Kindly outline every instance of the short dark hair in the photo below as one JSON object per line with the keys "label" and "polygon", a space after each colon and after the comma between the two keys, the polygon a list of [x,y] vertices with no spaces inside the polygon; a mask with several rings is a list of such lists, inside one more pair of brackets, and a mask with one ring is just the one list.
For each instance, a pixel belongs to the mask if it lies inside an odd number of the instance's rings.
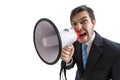
{"label": "short dark hair", "polygon": [[75,8],[71,11],[70,20],[71,21],[73,17],[74,16],[80,12],[85,11],[87,11],[89,15],[89,16],[91,19],[92,22],[95,18],[94,12],[91,8],[86,6],[87,5],[82,5],[80,6],[79,6]]}

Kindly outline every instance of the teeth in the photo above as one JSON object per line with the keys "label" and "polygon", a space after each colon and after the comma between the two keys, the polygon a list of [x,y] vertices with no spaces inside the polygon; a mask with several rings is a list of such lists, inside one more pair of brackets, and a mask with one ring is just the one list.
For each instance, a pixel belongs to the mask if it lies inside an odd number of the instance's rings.
{"label": "teeth", "polygon": [[85,33],[79,35],[82,37],[86,35],[86,33]]}

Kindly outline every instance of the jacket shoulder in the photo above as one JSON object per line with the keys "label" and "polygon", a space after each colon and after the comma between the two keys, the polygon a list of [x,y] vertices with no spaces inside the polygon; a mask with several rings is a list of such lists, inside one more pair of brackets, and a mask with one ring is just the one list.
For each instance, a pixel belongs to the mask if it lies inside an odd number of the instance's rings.
{"label": "jacket shoulder", "polygon": [[116,48],[120,49],[120,43],[115,42],[105,38],[103,38],[103,41],[104,45],[108,45],[112,48]]}

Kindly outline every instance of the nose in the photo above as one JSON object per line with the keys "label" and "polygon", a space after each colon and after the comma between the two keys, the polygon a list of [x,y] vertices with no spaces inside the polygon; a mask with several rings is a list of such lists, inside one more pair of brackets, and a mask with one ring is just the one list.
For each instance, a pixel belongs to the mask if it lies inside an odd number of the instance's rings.
{"label": "nose", "polygon": [[82,29],[82,25],[79,23],[74,27],[76,31],[80,31]]}

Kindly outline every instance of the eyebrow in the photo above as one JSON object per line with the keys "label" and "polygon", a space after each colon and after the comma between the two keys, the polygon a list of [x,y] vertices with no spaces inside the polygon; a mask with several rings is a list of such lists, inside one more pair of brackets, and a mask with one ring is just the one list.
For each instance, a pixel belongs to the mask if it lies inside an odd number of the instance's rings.
{"label": "eyebrow", "polygon": [[82,20],[88,17],[86,16],[83,17],[79,20]]}
{"label": "eyebrow", "polygon": [[[86,18],[88,17],[86,16],[82,17],[79,21],[81,21]],[[70,21],[73,22],[77,22],[75,21]]]}

